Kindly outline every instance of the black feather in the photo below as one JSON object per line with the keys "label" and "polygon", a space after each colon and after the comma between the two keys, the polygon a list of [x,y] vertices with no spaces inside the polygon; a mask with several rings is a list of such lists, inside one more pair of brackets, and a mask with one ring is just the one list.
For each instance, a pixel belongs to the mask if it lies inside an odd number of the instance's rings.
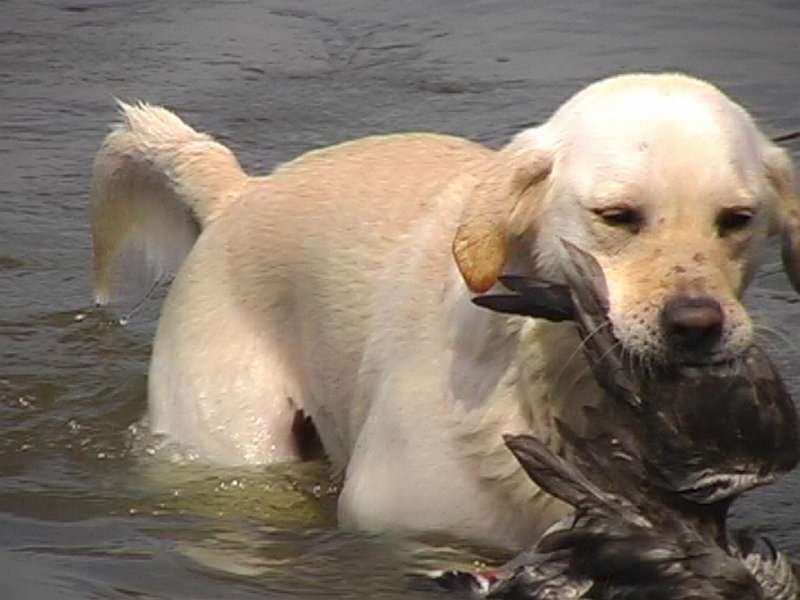
{"label": "black feather", "polygon": [[769,482],[796,465],[800,448],[797,411],[775,368],[764,353],[755,347],[732,364],[696,366],[664,363],[645,370],[635,368],[621,346],[608,319],[608,291],[600,264],[590,255],[566,241],[564,247],[573,264],[563,274],[569,286],[518,276],[503,276],[500,281],[513,293],[475,297],[475,303],[498,311],[554,320],[574,320],[583,339],[584,353],[594,375],[607,396],[599,407],[583,408],[588,424],[579,434],[555,417],[554,421],[571,462],[555,454],[544,443],[529,436],[505,436],[506,443],[528,475],[544,490],[576,508],[572,520],[545,534],[535,547],[499,570],[487,596],[502,598],[557,598],[709,600],[764,599],[762,585],[782,590],[794,588],[783,580],[770,582],[770,577],[785,578],[778,552],[764,562],[763,572],[752,575],[741,558],[743,551],[731,551],[725,523],[730,503],[745,490]]}

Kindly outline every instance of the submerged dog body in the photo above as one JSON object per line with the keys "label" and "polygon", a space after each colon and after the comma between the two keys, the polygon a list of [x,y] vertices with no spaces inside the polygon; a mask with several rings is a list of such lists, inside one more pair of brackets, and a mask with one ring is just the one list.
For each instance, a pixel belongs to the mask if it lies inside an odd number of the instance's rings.
{"label": "submerged dog body", "polygon": [[559,451],[561,442],[552,422],[558,417],[580,435],[585,405],[603,398],[577,349],[580,340],[571,325],[489,313],[469,304],[471,293],[491,289],[503,269],[557,279],[566,260],[559,240],[568,239],[595,255],[607,275],[613,331],[628,353],[645,363],[668,361],[717,362],[741,355],[751,345],[751,324],[738,299],[756,267],[767,235],[783,234],[785,263],[795,284],[798,280],[798,215],[788,157],[760,134],[744,111],[708,84],[680,75],[629,75],[606,80],[582,90],[542,126],[523,132],[498,152],[448,135],[416,134],[373,137],[306,154],[263,177],[245,176],[231,152],[161,108],[123,106],[124,124],[108,136],[95,161],[92,210],[97,301],[109,299],[116,267],[129,248],[139,248],[156,271],[177,267],[188,252],[165,301],[154,345],[149,384],[152,427],[190,446],[209,459],[230,463],[290,460],[300,455],[291,427],[298,409],[313,419],[328,457],[345,478],[338,509],[343,524],[375,530],[449,531],[508,546],[529,545],[566,507],[537,489],[503,445],[502,433],[532,433]]}

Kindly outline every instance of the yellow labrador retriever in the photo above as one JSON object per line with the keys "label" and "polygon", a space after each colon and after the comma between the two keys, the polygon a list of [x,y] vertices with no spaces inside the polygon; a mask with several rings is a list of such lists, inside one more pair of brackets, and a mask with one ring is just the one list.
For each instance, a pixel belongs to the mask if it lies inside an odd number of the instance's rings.
{"label": "yellow labrador retriever", "polygon": [[752,325],[739,300],[769,235],[783,235],[785,264],[796,287],[800,280],[800,219],[789,158],[761,134],[747,113],[710,84],[677,74],[635,74],[606,79],[579,92],[542,125],[522,132],[498,152],[459,138],[430,134],[380,135],[310,152],[261,177],[245,175],[231,151],[161,107],[122,105],[123,123],[106,138],[94,165],[92,200],[96,300],[104,304],[114,290],[115,273],[129,250],[139,250],[156,273],[180,267],[163,306],[148,379],[152,426],[211,460],[232,464],[294,460],[300,455],[293,425],[298,410],[311,417],[332,464],[344,477],[338,512],[343,525],[373,530],[452,532],[511,547],[528,544],[565,509],[534,486],[503,445],[501,434],[531,432],[560,449],[553,419],[562,418],[580,431],[584,406],[601,397],[583,362],[573,326],[493,314],[470,304],[471,293],[489,291],[502,271],[561,278],[564,238],[597,256],[608,276],[613,326],[626,351],[646,365],[671,360],[701,363],[730,360],[752,344]]}

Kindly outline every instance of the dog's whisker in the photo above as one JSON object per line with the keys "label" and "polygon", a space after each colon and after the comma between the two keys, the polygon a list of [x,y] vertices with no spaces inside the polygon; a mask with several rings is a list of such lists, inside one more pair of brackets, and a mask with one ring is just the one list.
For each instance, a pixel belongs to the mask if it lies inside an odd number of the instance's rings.
{"label": "dog's whisker", "polygon": [[763,347],[768,351],[772,351],[776,348],[776,344],[773,339],[767,336],[756,331],[753,331],[753,339],[756,344]]}
{"label": "dog's whisker", "polygon": [[598,359],[598,363],[602,363],[605,359],[612,355],[617,349],[621,348],[623,356],[626,352],[626,347],[618,340],[608,348],[603,353]]}
{"label": "dog's whisker", "polygon": [[555,380],[559,382],[563,380],[562,378],[564,374],[568,367],[572,366],[572,362],[581,355],[581,349],[583,342],[578,346],[566,357],[563,363],[561,369],[556,373]]}
{"label": "dog's whisker", "polygon": [[782,344],[790,347],[796,354],[800,349],[791,337],[785,332],[765,324],[759,324],[754,326],[754,336],[758,336],[759,339],[765,342],[765,344],[771,347],[775,347],[774,340],[776,340]]}
{"label": "dog's whisker", "polygon": [[566,359],[563,364],[562,367],[556,375],[556,380],[561,381],[563,375],[567,368],[571,366],[574,359],[579,356],[582,356],[583,350],[590,339],[603,329],[606,326],[610,324],[610,320],[606,318],[592,330],[587,335],[575,348],[572,352]]}

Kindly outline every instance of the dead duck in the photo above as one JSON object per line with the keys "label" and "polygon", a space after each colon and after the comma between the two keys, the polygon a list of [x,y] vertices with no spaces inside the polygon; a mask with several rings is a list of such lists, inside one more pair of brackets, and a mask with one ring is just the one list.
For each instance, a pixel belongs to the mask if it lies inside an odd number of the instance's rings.
{"label": "dead duck", "polygon": [[797,598],[798,586],[787,559],[766,543],[766,553],[757,552],[751,539],[730,540],[725,521],[732,501],[748,489],[769,483],[795,466],[798,460],[798,418],[792,400],[773,365],[760,349],[754,348],[734,363],[714,365],[666,365],[642,369],[622,353],[607,318],[607,294],[602,271],[593,257],[566,243],[575,269],[565,274],[568,286],[514,276],[501,279],[511,293],[476,297],[475,303],[493,310],[555,320],[575,320],[584,340],[584,350],[598,382],[612,397],[608,406],[591,410],[592,431],[579,437],[563,424],[557,424],[569,448],[569,462],[554,454],[545,444],[530,436],[507,437],[506,442],[530,477],[542,488],[576,508],[573,516],[553,527],[531,549],[493,573],[481,575],[451,572],[438,579],[441,586],[491,598],[568,599],[755,599],[786,600]]}

